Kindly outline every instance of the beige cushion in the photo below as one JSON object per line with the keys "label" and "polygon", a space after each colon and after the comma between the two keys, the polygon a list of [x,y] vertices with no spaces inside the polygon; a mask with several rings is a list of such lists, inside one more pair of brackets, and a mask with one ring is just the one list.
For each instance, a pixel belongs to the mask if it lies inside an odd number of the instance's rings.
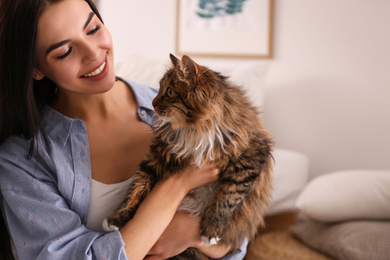
{"label": "beige cushion", "polygon": [[292,232],[304,243],[315,249],[332,256],[337,259],[342,260],[390,260],[390,221],[351,221],[332,224],[321,223],[306,219],[299,222],[291,228]]}

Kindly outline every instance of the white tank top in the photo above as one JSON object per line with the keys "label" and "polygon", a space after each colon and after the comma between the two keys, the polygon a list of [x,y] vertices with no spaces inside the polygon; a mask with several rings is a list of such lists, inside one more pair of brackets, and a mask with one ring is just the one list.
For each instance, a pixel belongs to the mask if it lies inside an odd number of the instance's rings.
{"label": "white tank top", "polygon": [[88,217],[87,219],[86,226],[90,230],[103,233],[106,233],[102,226],[104,219],[114,213],[117,208],[124,198],[130,184],[133,180],[133,177],[123,182],[112,184],[106,184],[93,180],[92,181],[92,186],[91,199]]}
{"label": "white tank top", "polygon": [[[106,184],[93,180],[92,181],[92,186],[91,201],[86,226],[90,230],[102,233],[108,233],[103,228],[103,223],[104,219],[113,214],[116,209],[124,198],[128,188],[134,177],[126,180],[126,181],[114,184]],[[20,259],[18,257],[12,239],[11,242],[11,246],[13,255],[16,260]]]}

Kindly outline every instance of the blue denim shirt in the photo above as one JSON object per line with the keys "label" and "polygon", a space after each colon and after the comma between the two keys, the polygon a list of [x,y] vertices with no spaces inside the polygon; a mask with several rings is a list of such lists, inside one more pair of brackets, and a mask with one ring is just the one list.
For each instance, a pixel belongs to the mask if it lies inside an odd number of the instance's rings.
{"label": "blue denim shirt", "polygon": [[[21,136],[10,136],[0,147],[0,202],[2,213],[7,225],[18,255],[19,259],[127,259],[124,248],[124,242],[119,232],[115,231],[105,234],[88,230],[85,226],[88,215],[91,196],[91,169],[88,137],[86,127],[83,121],[69,118],[46,106],[42,111],[42,122],[48,139],[44,140],[40,134],[37,139],[37,145],[31,159],[27,159],[30,141]],[[132,88],[138,103],[138,113],[141,119],[149,125],[153,125],[153,110],[152,101],[158,91],[138,83],[123,80]],[[225,256],[224,260],[243,259],[246,251],[247,239],[235,255]]]}

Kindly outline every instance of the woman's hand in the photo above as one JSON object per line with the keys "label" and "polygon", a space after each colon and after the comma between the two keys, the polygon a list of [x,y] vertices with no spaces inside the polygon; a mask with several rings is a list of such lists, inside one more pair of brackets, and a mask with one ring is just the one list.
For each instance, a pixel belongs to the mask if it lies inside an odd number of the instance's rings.
{"label": "woman's hand", "polygon": [[171,177],[172,178],[177,178],[181,180],[183,184],[186,188],[187,192],[191,191],[191,190],[205,185],[215,181],[218,180],[219,172],[218,168],[211,164],[208,164],[200,168],[193,166],[187,168],[183,171]]}
{"label": "woman's hand", "polygon": [[153,247],[151,249],[145,259],[148,260],[154,260],[165,259],[179,254],[185,250],[189,247],[198,247],[202,242],[200,238],[200,218],[191,216],[185,212],[177,212],[169,225]]}
{"label": "woman's hand", "polygon": [[204,244],[200,237],[200,226],[201,218],[190,216],[189,213],[183,212],[177,212],[169,225],[153,247],[150,250],[145,260],[158,260],[165,259],[180,254],[189,247],[193,247],[197,248],[206,255],[213,258],[220,258],[226,255],[229,251],[230,247],[217,245],[211,246]]}
{"label": "woman's hand", "polygon": [[[224,256],[228,252],[230,248],[217,245],[213,246],[208,246],[204,244],[200,237],[200,229],[201,217],[192,217],[186,212],[177,212],[168,226],[155,244],[151,249],[145,259],[150,260],[156,260],[165,259],[180,254],[189,247],[193,247],[197,248],[210,257],[217,258]],[[178,178],[179,182],[183,184],[188,192],[193,189],[197,188],[218,180],[219,171],[214,165],[205,165],[204,167],[200,168],[193,166],[186,169],[184,171],[173,176],[170,178]]]}

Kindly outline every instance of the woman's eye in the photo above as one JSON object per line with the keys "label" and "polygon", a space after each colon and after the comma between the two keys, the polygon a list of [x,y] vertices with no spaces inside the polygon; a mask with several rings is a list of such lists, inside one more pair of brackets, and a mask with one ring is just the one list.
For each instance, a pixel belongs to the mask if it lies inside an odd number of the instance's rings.
{"label": "woman's eye", "polygon": [[172,96],[174,93],[174,91],[170,88],[168,88],[166,92],[168,96]]}
{"label": "woman's eye", "polygon": [[92,35],[96,33],[96,32],[100,30],[101,26],[99,25],[96,26],[96,27],[87,33],[87,35]]}
{"label": "woman's eye", "polygon": [[57,59],[64,59],[68,56],[69,56],[72,50],[72,47],[70,47],[66,53],[62,55],[57,57]]}

